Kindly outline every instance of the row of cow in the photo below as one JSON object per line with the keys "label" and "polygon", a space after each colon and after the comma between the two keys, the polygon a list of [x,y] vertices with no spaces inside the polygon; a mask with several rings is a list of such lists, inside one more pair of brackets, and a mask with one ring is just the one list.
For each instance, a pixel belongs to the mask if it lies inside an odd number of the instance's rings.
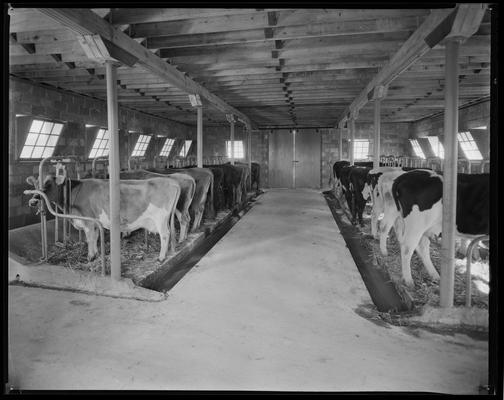
{"label": "row of cow", "polygon": [[[247,192],[255,185],[259,191],[259,164],[252,162],[252,172],[247,164],[238,163],[234,164],[206,165],[202,168],[188,167],[178,169],[168,168],[151,168],[120,172],[120,232],[131,232],[143,228],[150,232],[159,234],[161,246],[158,260],[163,261],[169,251],[174,252],[176,244],[175,218],[180,226],[178,241],[180,243],[187,239],[188,234],[197,230],[201,225],[203,218],[214,219],[219,211],[227,209],[231,210],[247,201]],[[109,203],[109,185],[108,176],[104,171],[93,177],[89,173],[81,179],[70,179],[63,174],[49,175],[41,182],[32,176],[27,178],[27,182],[46,194],[49,200],[63,207],[66,198],[66,208],[69,214],[97,219],[107,230],[111,227]],[[90,220],[71,219],[72,226],[85,232],[88,249],[88,261],[94,260],[98,252],[97,242],[99,233],[96,224]],[[29,201],[30,207],[38,207],[41,200],[37,193]]]}
{"label": "row of cow", "polygon": [[[407,286],[413,286],[410,264],[413,251],[417,252],[430,276],[434,279],[439,279],[439,275],[432,263],[430,256],[430,237],[441,235],[442,220],[443,172],[426,169],[381,166],[374,169],[372,163],[356,163],[352,165],[347,161],[339,161],[333,164],[332,178],[333,189],[339,198],[343,194],[352,216],[352,223],[363,225],[362,214],[368,201],[372,202],[371,219],[371,235],[380,241],[380,250],[383,255],[387,255],[387,237],[393,226],[400,246],[402,275]],[[489,233],[489,174],[459,174],[457,176],[456,234],[459,238],[468,239]]]}

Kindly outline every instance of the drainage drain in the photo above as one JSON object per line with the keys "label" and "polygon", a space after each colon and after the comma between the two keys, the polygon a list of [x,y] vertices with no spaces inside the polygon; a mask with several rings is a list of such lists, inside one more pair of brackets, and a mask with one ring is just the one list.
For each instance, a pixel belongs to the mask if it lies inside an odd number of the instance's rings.
{"label": "drainage drain", "polygon": [[334,218],[358,269],[373,302],[380,312],[398,312],[411,311],[413,307],[412,303],[404,300],[399,294],[395,286],[388,275],[381,271],[374,268],[370,261],[374,258],[371,250],[364,248],[361,244],[361,238],[362,234],[356,228],[350,224],[344,223],[338,212],[342,212],[339,204],[332,191],[325,191],[323,194]]}

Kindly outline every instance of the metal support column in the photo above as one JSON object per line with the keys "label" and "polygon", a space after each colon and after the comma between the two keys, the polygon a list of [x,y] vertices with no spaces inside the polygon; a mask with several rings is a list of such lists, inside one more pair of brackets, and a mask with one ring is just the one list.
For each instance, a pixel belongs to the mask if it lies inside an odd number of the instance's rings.
{"label": "metal support column", "polygon": [[203,165],[203,107],[198,105],[197,110],[197,167],[202,169]]}
{"label": "metal support column", "polygon": [[340,126],[339,129],[339,160],[341,161],[343,158],[343,152],[342,148],[343,140],[343,131],[344,127],[342,126]]}
{"label": "metal support column", "polygon": [[232,119],[230,123],[230,159],[231,165],[234,165],[235,162],[234,157],[234,137],[235,129],[234,131],[235,125],[234,119]]}
{"label": "metal support column", "polygon": [[110,254],[111,276],[112,280],[120,280],[121,276],[120,241],[120,178],[119,174],[120,168],[119,149],[118,114],[117,91],[117,68],[111,60],[106,62],[107,103],[108,123],[108,129],[110,137],[109,165],[110,217]]}
{"label": "metal support column", "polygon": [[380,122],[381,102],[381,98],[376,98],[374,101],[374,151],[373,164],[373,168],[378,168],[380,165],[380,128],[381,120]]}
{"label": "metal support column", "polygon": [[252,130],[247,127],[245,127],[247,134],[247,155],[249,171],[249,190],[251,190],[252,178],[252,169],[251,142]]}
{"label": "metal support column", "polygon": [[454,298],[454,276],[455,254],[455,236],[457,189],[457,169],[458,147],[457,141],[458,123],[458,67],[459,39],[455,38],[446,41],[445,60],[445,101],[444,124],[444,153],[443,193],[442,240],[442,258],[440,280],[440,307],[452,307]]}
{"label": "metal support column", "polygon": [[349,151],[349,157],[350,165],[354,165],[354,150],[355,130],[355,121],[354,117],[351,117],[348,122],[349,123],[350,133],[350,137],[349,148],[348,153]]}

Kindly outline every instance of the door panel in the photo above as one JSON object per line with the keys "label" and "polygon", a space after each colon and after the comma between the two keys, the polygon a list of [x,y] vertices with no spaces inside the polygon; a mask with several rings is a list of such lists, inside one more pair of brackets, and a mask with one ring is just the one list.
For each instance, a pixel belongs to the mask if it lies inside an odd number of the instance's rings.
{"label": "door panel", "polygon": [[279,188],[293,188],[293,169],[292,165],[293,157],[293,144],[292,133],[288,131],[278,131],[269,135],[269,181],[270,187]]}
{"label": "door panel", "polygon": [[311,188],[320,189],[320,184],[321,149],[321,137],[319,132],[311,131],[298,131],[295,135],[295,152],[296,156],[295,171],[295,188]]}

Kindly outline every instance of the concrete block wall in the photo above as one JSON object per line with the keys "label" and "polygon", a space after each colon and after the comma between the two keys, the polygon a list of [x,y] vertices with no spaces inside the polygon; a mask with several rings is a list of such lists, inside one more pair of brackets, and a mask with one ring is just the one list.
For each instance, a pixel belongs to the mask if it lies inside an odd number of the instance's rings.
{"label": "concrete block wall", "polygon": [[[19,156],[25,140],[27,132],[33,118],[46,119],[65,123],[53,155],[77,155],[87,157],[92,146],[99,127],[107,127],[107,107],[104,101],[35,84],[16,78],[9,78],[9,85],[9,205],[9,229],[39,222],[40,218],[27,205],[29,198],[21,193],[25,190],[31,188],[25,181],[29,175],[38,175],[39,160],[33,161],[19,160]],[[120,167],[126,170],[128,163],[128,159],[140,133],[154,135],[148,150],[147,158],[156,150],[156,146],[164,144],[164,138],[157,138],[156,135],[165,135],[172,138],[187,139],[195,139],[196,128],[129,109],[119,107]],[[83,170],[90,169],[91,160],[80,166]],[[86,128],[86,124],[95,126]]]}
{"label": "concrete block wall", "polygon": [[[462,131],[469,130],[475,140],[484,159],[489,159],[490,153],[490,101],[485,101],[477,104],[465,107],[459,109],[458,131]],[[439,136],[440,141],[444,140],[444,113],[417,121],[412,124],[411,138],[419,139],[419,142],[427,157],[432,155],[426,136]],[[487,130],[473,130],[474,127],[487,126]],[[411,146],[408,143],[408,154],[413,155]],[[459,146],[459,159],[464,158],[462,151]]]}

